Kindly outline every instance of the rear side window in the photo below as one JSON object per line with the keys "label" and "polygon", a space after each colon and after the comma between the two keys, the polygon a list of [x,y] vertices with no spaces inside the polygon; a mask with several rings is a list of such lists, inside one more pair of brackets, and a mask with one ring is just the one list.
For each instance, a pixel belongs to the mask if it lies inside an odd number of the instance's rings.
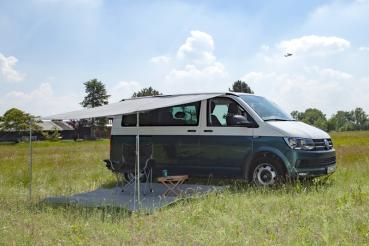
{"label": "rear side window", "polygon": [[[195,102],[193,103],[163,108],[150,111],[142,113],[140,113],[140,126],[197,126],[199,121],[200,102]],[[136,114],[131,114],[129,115],[122,115],[122,121],[121,126],[126,127],[132,126],[136,126],[137,119]]]}

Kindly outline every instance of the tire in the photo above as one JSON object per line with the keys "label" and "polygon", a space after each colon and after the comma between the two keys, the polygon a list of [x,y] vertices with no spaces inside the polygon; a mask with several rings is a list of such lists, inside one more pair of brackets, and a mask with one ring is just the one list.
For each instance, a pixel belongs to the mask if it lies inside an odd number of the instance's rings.
{"label": "tire", "polygon": [[253,184],[260,187],[271,187],[285,182],[287,173],[285,168],[281,160],[276,156],[272,154],[264,153],[263,154],[255,158],[252,163],[249,170],[248,175],[248,181]]}

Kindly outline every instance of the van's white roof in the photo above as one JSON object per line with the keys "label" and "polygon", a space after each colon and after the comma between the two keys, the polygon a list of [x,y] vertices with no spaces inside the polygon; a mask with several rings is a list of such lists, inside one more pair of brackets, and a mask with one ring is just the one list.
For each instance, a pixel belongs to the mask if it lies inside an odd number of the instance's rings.
{"label": "van's white roof", "polygon": [[65,113],[48,116],[43,119],[58,120],[81,119],[103,117],[109,117],[117,115],[129,114],[139,112],[149,111],[150,110],[189,103],[203,100],[223,95],[230,94],[238,95],[240,93],[227,92],[219,93],[197,93],[189,94],[167,95],[152,96],[146,97],[142,97],[127,99],[121,101],[117,103],[113,103],[98,107],[79,110]]}

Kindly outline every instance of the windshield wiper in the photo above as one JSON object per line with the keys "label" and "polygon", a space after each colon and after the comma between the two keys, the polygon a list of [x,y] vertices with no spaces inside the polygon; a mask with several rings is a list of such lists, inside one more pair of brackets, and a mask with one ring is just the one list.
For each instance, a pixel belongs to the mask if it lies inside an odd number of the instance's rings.
{"label": "windshield wiper", "polygon": [[264,119],[264,121],[293,121],[295,120],[285,119],[274,118],[270,119]]}

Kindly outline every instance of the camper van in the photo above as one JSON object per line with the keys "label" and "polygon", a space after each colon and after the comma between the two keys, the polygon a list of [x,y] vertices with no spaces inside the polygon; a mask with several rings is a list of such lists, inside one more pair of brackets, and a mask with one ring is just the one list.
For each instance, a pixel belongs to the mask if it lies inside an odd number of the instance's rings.
{"label": "camper van", "polygon": [[[140,166],[145,168],[149,162],[155,176],[161,176],[162,171],[166,170],[169,175],[187,174],[191,177],[240,178],[261,186],[270,186],[283,181],[287,178],[311,178],[333,173],[336,169],[336,156],[330,136],[324,131],[294,119],[275,104],[264,97],[245,93],[221,93],[223,95],[191,103],[146,111],[139,114],[139,128],[137,126],[137,114],[131,114],[114,117],[111,137],[110,160],[116,163],[134,166],[135,160],[136,135],[139,129],[140,139]],[[142,100],[139,98],[127,100]]]}

